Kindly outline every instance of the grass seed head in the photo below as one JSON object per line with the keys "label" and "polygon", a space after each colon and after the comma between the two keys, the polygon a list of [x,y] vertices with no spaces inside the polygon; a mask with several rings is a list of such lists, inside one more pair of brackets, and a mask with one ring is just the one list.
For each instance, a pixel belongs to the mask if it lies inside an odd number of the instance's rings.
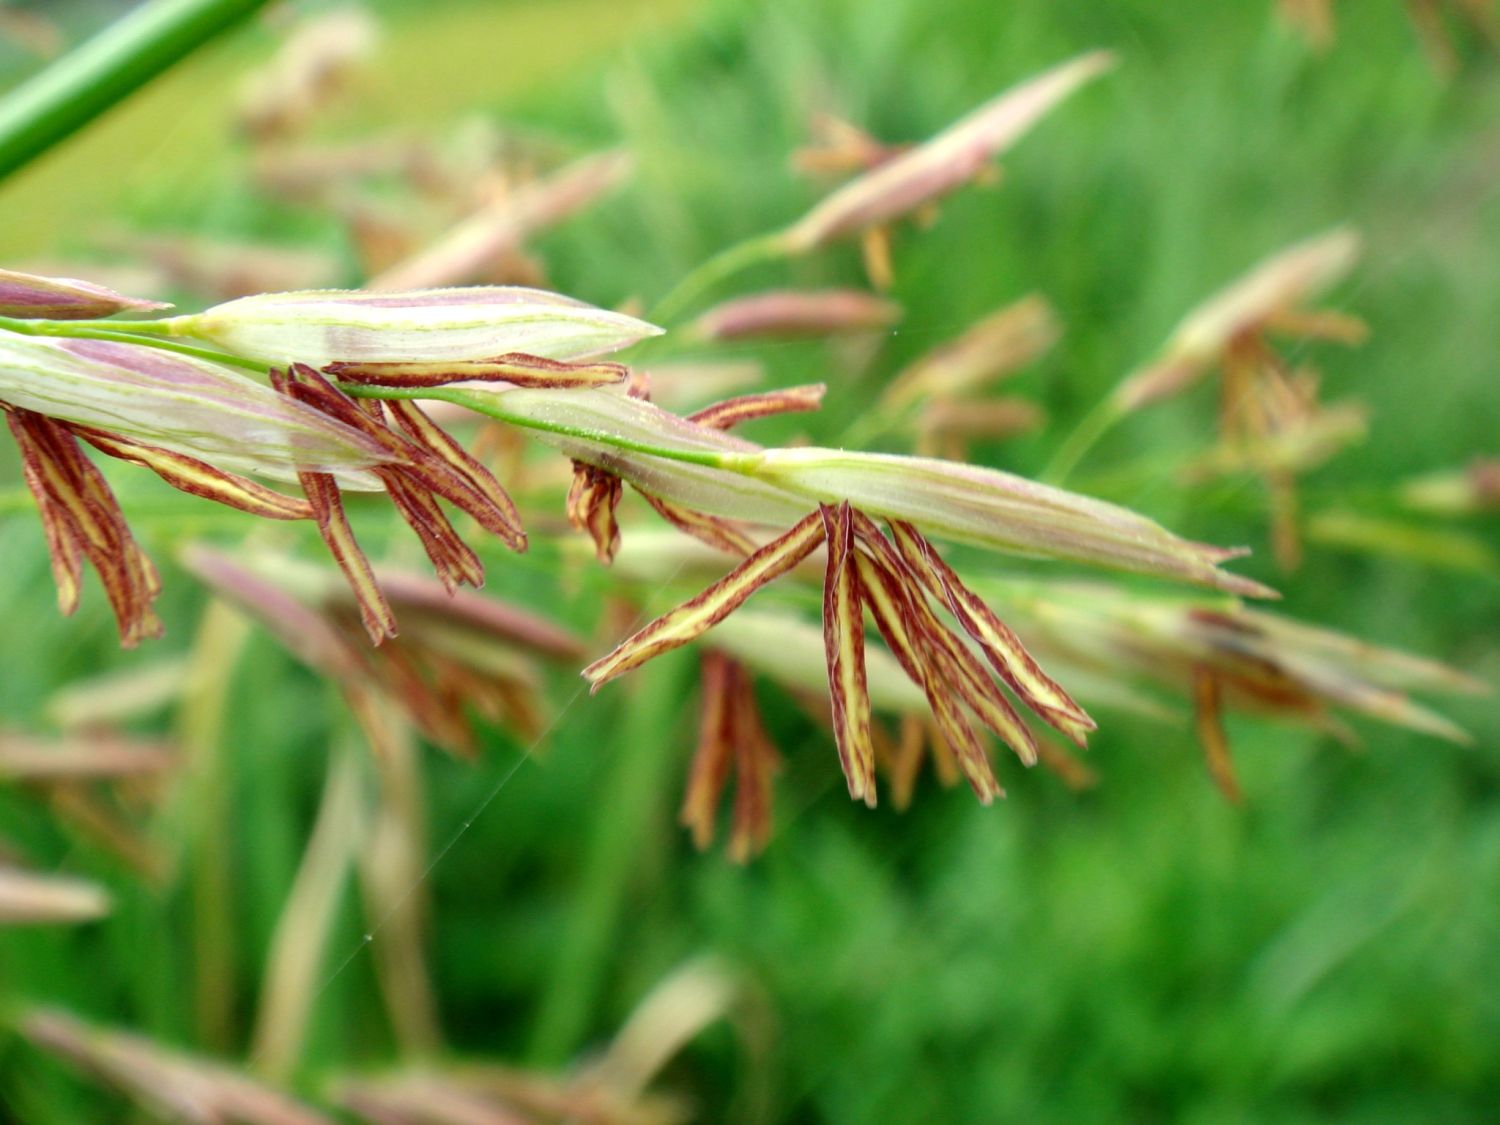
{"label": "grass seed head", "polygon": [[862,291],[849,289],[826,289],[822,290],[774,290],[732,299],[710,309],[698,318],[689,331],[699,338],[720,342],[757,339],[818,338],[853,333],[863,333],[887,328],[900,318],[902,309],[893,302]]}
{"label": "grass seed head", "polygon": [[108,317],[118,313],[157,310],[172,307],[167,304],[125,296],[101,285],[77,279],[40,276],[11,270],[0,270],[0,315],[19,318],[74,319],[91,319]]}
{"label": "grass seed head", "polygon": [[996,97],[927,141],[889,159],[832,193],[785,233],[786,244],[793,253],[802,253],[911,215],[979,176],[992,160],[1017,142],[1041,117],[1078,88],[1112,67],[1114,59],[1108,52],[1093,52],[1065,62]]}
{"label": "grass seed head", "polygon": [[203,339],[238,355],[274,365],[301,363],[320,369],[334,363],[432,363],[487,360],[504,353],[517,352],[546,359],[569,361],[611,353],[662,331],[635,318],[546,291],[512,286],[481,286],[385,293],[361,291],[321,290],[257,295],[228,302],[194,315],[174,318],[166,322],[174,333]]}

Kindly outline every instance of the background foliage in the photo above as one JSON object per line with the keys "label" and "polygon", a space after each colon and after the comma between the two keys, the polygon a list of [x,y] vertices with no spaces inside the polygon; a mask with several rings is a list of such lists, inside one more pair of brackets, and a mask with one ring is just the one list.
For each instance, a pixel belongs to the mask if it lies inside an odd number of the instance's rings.
{"label": "background foliage", "polygon": [[[927,780],[906,815],[846,802],[830,742],[771,686],[761,692],[789,765],[778,784],[778,838],[749,868],[694,850],[673,822],[695,721],[693,662],[675,659],[590,699],[566,669],[552,683],[556,723],[535,750],[493,731],[475,764],[429,753],[433,967],[454,1052],[557,1065],[604,1039],[655,980],[691,954],[717,952],[745,970],[764,1009],[766,1053],[746,1052],[728,1030],[705,1036],[669,1075],[713,1120],[746,1109],[764,1089],[776,1120],[1480,1120],[1500,1104],[1500,807],[1491,700],[1447,708],[1478,737],[1470,750],[1370,727],[1364,755],[1262,721],[1231,721],[1249,805],[1229,807],[1207,782],[1189,733],[1106,712],[1089,756],[1104,783],[1078,795],[1045,774],[1007,776],[1011,799],[988,810]],[[491,112],[581,150],[622,141],[640,160],[630,189],[539,242],[556,287],[602,305],[654,295],[717,247],[786,222],[816,194],[787,168],[812,106],[829,103],[882,138],[921,138],[1019,77],[1096,45],[1117,50],[1123,66],[1060,110],[1006,162],[1002,187],[957,195],[931,230],[900,234],[895,295],[908,311],[866,371],[844,374],[816,342],[761,350],[776,384],[830,379],[828,410],[797,429],[834,444],[890,372],[991,308],[1035,290],[1055,303],[1067,330],[1060,346],[1020,382],[1053,417],[1041,434],[981,450],[983,462],[1035,475],[1071,421],[1157,346],[1187,307],[1269,251],[1342,221],[1364,233],[1369,250],[1339,302],[1372,324],[1367,346],[1318,351],[1328,388],[1373,406],[1371,436],[1308,481],[1308,509],[1397,517],[1389,490],[1404,477],[1497,451],[1499,69],[1476,50],[1453,78],[1434,72],[1397,4],[1348,6],[1337,45],[1322,56],[1279,24],[1261,0],[946,0],[558,4],[389,4],[381,63],[328,135]],[[338,230],[257,198],[223,118],[236,79],[270,44],[253,28],[220,45],[0,191],[0,249],[8,263],[67,252],[104,224],[340,247]],[[1255,483],[1184,491],[1155,466],[1202,442],[1212,405],[1205,393],[1150,412],[1121,428],[1072,482],[1201,539],[1254,545],[1247,571],[1284,589],[1289,613],[1446,659],[1492,680],[1500,669],[1500,570],[1481,558],[1477,570],[1314,542],[1303,570],[1283,579],[1270,568]],[[223,818],[207,836],[169,815],[157,831],[187,866],[207,838],[230,855],[236,1050],[242,1050],[268,940],[308,834],[330,747],[350,735],[341,708],[315,679],[257,631],[236,670],[225,716]],[[117,910],[89,927],[0,931],[0,994],[9,1005],[43,1000],[180,1045],[198,1046],[192,1016],[193,900],[187,880],[153,887],[63,830],[27,795],[0,786],[0,823],[26,853],[108,885]],[[119,653],[96,588],[75,621],[56,618],[40,532],[7,461],[0,539],[0,714],[10,728],[46,729],[45,701],[69,680],[188,650],[205,598],[184,575],[168,576],[167,639],[148,652]],[[330,1073],[387,1065],[392,1057],[352,896],[332,942],[299,1081],[314,1094]],[[493,557],[490,592],[548,607],[607,647],[610,577],[540,537],[528,557]],[[0,1103],[25,1122],[115,1120],[116,1105],[14,1037],[0,1038]],[[167,502],[162,489],[121,476],[124,504],[161,560],[187,536],[235,542],[241,521]],[[841,250],[795,266],[765,267],[742,284],[858,282],[856,254]],[[1500,551],[1495,518],[1457,529]]]}

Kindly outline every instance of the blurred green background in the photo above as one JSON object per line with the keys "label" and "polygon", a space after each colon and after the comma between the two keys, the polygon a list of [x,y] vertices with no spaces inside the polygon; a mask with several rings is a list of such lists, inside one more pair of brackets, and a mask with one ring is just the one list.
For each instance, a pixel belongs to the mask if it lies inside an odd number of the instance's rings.
{"label": "blurred green background", "polygon": [[[1443,707],[1477,737],[1467,749],[1364,723],[1368,752],[1354,755],[1302,731],[1237,717],[1230,724],[1248,804],[1232,808],[1209,784],[1190,731],[1106,713],[1088,756],[1103,782],[1086,794],[1004,764],[1010,799],[989,809],[925,779],[909,812],[847,802],[830,740],[773,686],[760,691],[787,766],[777,785],[777,838],[751,866],[696,852],[674,821],[696,723],[696,666],[682,658],[590,699],[565,669],[550,686],[556,722],[536,749],[494,731],[474,764],[428,752],[432,968],[453,1055],[557,1066],[604,1042],[651,985],[692,955],[719,953],[753,981],[764,1051],[720,1028],[688,1048],[663,1083],[691,1095],[703,1120],[854,1121],[1480,1121],[1500,1107],[1500,778],[1492,699]],[[1500,519],[1444,524],[1396,513],[1389,492],[1403,478],[1499,452],[1500,67],[1461,33],[1454,73],[1433,67],[1400,4],[1342,5],[1338,40],[1324,53],[1287,29],[1264,0],[956,0],[426,2],[370,4],[385,28],[375,64],[319,128],[330,139],[396,126],[439,128],[484,113],[577,152],[623,143],[639,167],[626,190],[536,242],[556,288],[602,305],[656,297],[713,250],[796,218],[819,194],[787,166],[815,108],[832,108],[886,139],[920,139],[1020,78],[1084,49],[1110,47],[1122,66],[1048,118],[1005,162],[1002,185],[955,195],[934,227],[897,236],[895,296],[907,313],[866,368],[849,374],[816,342],[759,350],[775,384],[829,379],[827,410],[795,428],[834,441],[899,366],[1001,303],[1040,291],[1066,327],[1059,347],[1017,382],[1053,419],[1040,433],[979,451],[982,462],[1034,475],[1081,413],[1159,345],[1187,308],[1269,252],[1338,223],[1358,228],[1368,250],[1336,302],[1372,325],[1365,347],[1316,349],[1330,397],[1358,397],[1374,410],[1369,438],[1306,480],[1308,511],[1400,520],[1438,538],[1425,559],[1314,541],[1301,571],[1282,577],[1268,563],[1261,495],[1252,480],[1187,491],[1147,467],[1204,441],[1213,405],[1206,391],[1141,415],[1112,435],[1072,482],[1206,541],[1251,544],[1246,571],[1283,589],[1287,613],[1449,661],[1493,682],[1500,676]],[[274,31],[253,25],[217,44],[0,189],[0,256],[8,265],[84,252],[102,229],[137,227],[349,252],[339,226],[261,198],[227,119],[241,77],[273,49]],[[150,885],[59,825],[29,794],[0,785],[4,835],[42,866],[98,879],[116,896],[113,916],[85,927],[0,930],[0,994],[9,1007],[43,1001],[189,1049],[209,1048],[194,1029],[192,881]],[[267,944],[309,832],[331,745],[348,736],[342,710],[319,682],[258,631],[233,680],[222,747],[223,818],[208,835],[229,856],[235,1053],[243,1051]],[[166,639],[137,653],[119,653],[97,586],[72,621],[56,616],[40,530],[8,461],[0,536],[0,713],[7,728],[46,730],[45,701],[70,680],[188,652],[206,595],[167,564]],[[393,1062],[356,902],[347,895],[323,967],[298,1088],[315,1098],[331,1075]],[[567,564],[542,536],[531,555],[492,559],[489,593],[548,607],[605,649],[619,629],[601,621],[609,573]],[[15,1036],[0,1037],[0,1103],[19,1122],[118,1120],[126,1111]],[[119,489],[138,533],[161,563],[189,535],[233,544],[247,527],[122,474]],[[857,252],[843,247],[802,263],[761,267],[735,285],[861,283]],[[189,870],[205,836],[166,816],[155,830]],[[106,6],[57,6],[69,35],[109,17]],[[1448,534],[1479,554],[1468,570],[1449,566]],[[654,589],[642,608],[666,609],[674,591]],[[36,64],[9,54],[13,79]]]}

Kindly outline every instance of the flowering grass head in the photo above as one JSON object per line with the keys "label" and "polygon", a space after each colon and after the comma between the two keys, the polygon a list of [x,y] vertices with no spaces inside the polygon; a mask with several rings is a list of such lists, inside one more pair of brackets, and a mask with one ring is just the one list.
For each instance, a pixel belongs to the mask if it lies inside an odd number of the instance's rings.
{"label": "flowering grass head", "polygon": [[1302,557],[1296,488],[1297,473],[1315,466],[1364,433],[1364,411],[1351,404],[1323,405],[1318,371],[1304,365],[1295,366],[1272,344],[1275,336],[1304,341],[1323,339],[1350,344],[1362,343],[1366,333],[1363,323],[1345,314],[1308,308],[1308,302],[1348,273],[1358,255],[1359,241],[1354,232],[1340,228],[1276,254],[1197,308],[1179,324],[1160,357],[1124,381],[1104,406],[1116,416],[1176,394],[1217,368],[1221,372],[1219,422],[1220,448],[1210,462],[1244,465],[1261,477],[1270,495],[1273,543],[1283,569],[1294,569]]}
{"label": "flowering grass head", "polygon": [[[925,533],[1016,552],[1086,561],[1194,580],[1248,594],[1268,593],[1262,586],[1219,570],[1217,563],[1236,554],[1179,540],[1151,522],[1119,508],[1001,474],[926,459],[849,453],[821,449],[771,450],[726,445],[721,465],[669,499],[713,516],[768,522],[800,500],[812,509],[695,597],[643,627],[583,672],[594,689],[665,652],[698,639],[741,607],[756,591],[800,565],[821,548],[824,553],[824,652],[835,737],[851,798],[875,803],[874,750],[865,666],[864,615],[867,610],[903,671],[924,693],[947,746],[982,801],[1002,792],[969,715],[1006,742],[1028,765],[1038,759],[1036,740],[1007,696],[1007,690],[1037,717],[1080,745],[1095,724],[1030,655],[1018,637],[966,586]],[[646,492],[656,480],[651,454],[608,454],[569,440],[573,456],[599,460]],[[570,399],[570,407],[627,412],[642,427],[650,423],[649,404]],[[679,423],[657,422],[658,431],[685,445],[688,435]],[[773,493],[736,490],[733,474],[772,487]],[[953,618],[957,631],[941,622],[940,611]]]}
{"label": "flowering grass head", "polygon": [[[518,509],[493,473],[437,424],[416,400],[439,399],[532,431],[575,463],[567,513],[607,563],[621,547],[619,509],[627,483],[676,528],[743,561],[697,596],[643,628],[584,671],[593,688],[706,634],[764,586],[823,552],[822,646],[833,734],[851,798],[874,805],[880,740],[872,726],[865,633],[867,613],[901,671],[926,701],[944,753],[985,803],[1002,793],[978,729],[988,729],[1031,765],[1041,752],[1022,710],[1082,746],[1095,723],[943,558],[934,538],[1008,553],[1089,563],[1193,582],[1255,597],[1270,591],[1219,566],[1239,553],[1192,543],[1125,509],[996,471],[933,459],[815,448],[766,449],[726,432],[744,422],[819,406],[821,385],[742,395],[678,417],[649,402],[649,380],[595,357],[653,334],[651,325],[550,294],[493,287],[408,293],[312,292],[256,296],[157,323],[141,342],[2,339],[0,345],[65,357],[92,393],[49,379],[12,378],[17,408],[47,405],[46,427],[114,421],[128,432],[98,437],[99,448],[158,467],[136,448],[141,434],[194,446],[199,429],[217,433],[211,453],[299,484],[304,497],[288,497],[245,481],[234,500],[254,496],[282,518],[311,518],[345,576],[364,630],[377,643],[397,636],[395,611],[343,508],[344,488],[382,488],[423,545],[446,596],[484,581],[484,567],[439,504],[449,504],[518,552],[528,545]],[[339,679],[369,680],[369,669],[345,636],[223,560],[198,554],[194,566],[255,602]],[[114,539],[48,516],[62,586],[75,585],[79,543],[126,561],[114,568],[119,610],[141,636],[156,626],[144,612],[159,583],[119,522],[104,525]],[[724,719],[713,730],[698,791],[716,793],[725,760],[741,761],[739,853],[763,844],[771,760],[748,720]],[[442,711],[403,646],[386,654],[387,673],[405,682],[406,709],[437,738]],[[982,380],[992,363],[966,343],[941,379]],[[250,448],[231,427],[202,424],[204,410],[259,419],[258,446]],[[45,486],[44,432],[13,410],[14,425]],[[160,398],[150,415],[121,386],[142,382],[196,391]],[[225,350],[223,363],[163,351],[186,336]],[[90,512],[63,490],[42,488],[50,512]],[[713,672],[716,698],[745,701],[733,671]],[[246,361],[268,365],[268,386],[226,366]],[[78,496],[97,489],[85,462],[72,461]],[[783,529],[765,541],[761,527]]]}
{"label": "flowering grass head", "polygon": [[1352,268],[1359,254],[1359,239],[1351,230],[1341,229],[1318,236],[1273,255],[1193,310],[1174,330],[1160,356],[1119,386],[1114,397],[1122,409],[1131,410],[1178,393],[1221,363],[1229,376],[1251,356],[1264,353],[1263,337],[1269,333],[1297,338],[1331,338],[1357,344],[1364,337],[1361,323],[1340,314],[1310,310],[1306,303],[1344,277]]}
{"label": "flowering grass head", "polygon": [[872,169],[834,192],[785,232],[785,239],[794,252],[803,252],[885,225],[941,198],[976,177],[995,158],[1007,150],[1060,101],[1113,65],[1113,57],[1106,52],[1095,52],[1069,60],[997,96],[930,139],[879,163]]}
{"label": "flowering grass head", "polygon": [[732,299],[705,311],[689,329],[695,335],[711,342],[829,336],[877,331],[887,328],[899,319],[902,309],[892,302],[854,289],[825,289],[821,290],[775,290]]}
{"label": "flowering grass head", "polygon": [[509,352],[566,361],[608,354],[661,331],[635,318],[597,308],[558,294],[522,287],[491,286],[436,289],[399,293],[327,290],[258,295],[227,302],[199,313],[163,321],[163,331],[200,339],[238,355],[273,365],[300,363],[319,369],[333,363],[481,361]]}
{"label": "flowering grass head", "polygon": [[264,518],[299,519],[313,515],[310,502],[271,489],[240,473],[288,477],[302,464],[359,486],[366,470],[388,459],[383,451],[352,428],[287,399],[232,368],[138,344],[93,340],[48,339],[0,332],[0,399],[45,530],[62,612],[71,613],[78,607],[84,559],[99,573],[126,647],[161,632],[152,604],[161,589],[156,570],[132,536],[112,489],[82,450],[82,442],[111,457],[148,468],[176,488]]}
{"label": "flowering grass head", "polygon": [[[275,294],[236,300],[203,313],[136,325],[133,334],[88,325],[18,322],[0,335],[0,397],[44,524],[63,611],[77,607],[84,558],[100,573],[127,646],[162,630],[151,606],[161,588],[155,569],[132,537],[108,483],[81,451],[80,440],[111,457],[148,467],[177,488],[269,519],[312,519],[358,595],[366,630],[375,641],[396,635],[396,623],[344,512],[341,490],[383,489],[417,535],[444,586],[482,585],[484,568],[438,504],[441,497],[517,551],[527,546],[518,511],[493,474],[412,402],[352,398],[342,386],[413,388],[502,380],[507,386],[590,387],[621,381],[626,369],[614,364],[569,363],[567,359],[616,349],[656,331],[642,322],[540,291],[493,287],[386,294],[335,292]],[[153,305],[69,282],[15,275],[13,290],[42,295],[71,316],[85,299],[90,315]],[[304,496],[290,496],[257,483],[250,475],[297,483]],[[245,364],[274,364],[265,383],[243,371]],[[222,356],[176,341],[191,336],[224,350]]]}
{"label": "flowering grass head", "polygon": [[881,406],[898,411],[920,402],[950,401],[975,395],[1025,367],[1055,344],[1061,333],[1056,314],[1043,298],[1033,295],[990,313],[956,337],[924,354],[893,377],[881,393]]}
{"label": "flowering grass head", "polygon": [[182,563],[206,586],[256,618],[297,658],[338,685],[373,745],[381,745],[383,718],[370,705],[376,697],[392,701],[401,715],[434,744],[463,758],[478,752],[470,712],[528,738],[538,737],[544,721],[535,662],[576,660],[585,652],[581,641],[551,621],[505,602],[450,589],[428,577],[382,568],[377,576],[384,597],[399,611],[406,626],[400,637],[376,647],[366,643],[361,611],[348,588],[333,572],[272,552],[241,552],[233,556],[195,543],[182,552]]}
{"label": "flowering grass head", "polygon": [[125,296],[101,285],[76,279],[48,277],[0,269],[0,316],[62,320],[103,318],[124,312],[145,312],[170,308],[168,304]]}
{"label": "flowering grass head", "polygon": [[1006,599],[1042,650],[1083,677],[1099,676],[1107,687],[1132,691],[1140,682],[1163,686],[1192,702],[1197,731],[1216,781],[1229,796],[1239,798],[1222,719],[1232,709],[1275,717],[1353,742],[1356,736],[1338,716],[1342,710],[1458,743],[1470,742],[1469,736],[1450,720],[1413,700],[1413,693],[1472,694],[1488,692],[1487,686],[1446,665],[1289,618],[1218,601],[1157,597],[1123,592],[1092,584],[1064,583],[1029,587]]}

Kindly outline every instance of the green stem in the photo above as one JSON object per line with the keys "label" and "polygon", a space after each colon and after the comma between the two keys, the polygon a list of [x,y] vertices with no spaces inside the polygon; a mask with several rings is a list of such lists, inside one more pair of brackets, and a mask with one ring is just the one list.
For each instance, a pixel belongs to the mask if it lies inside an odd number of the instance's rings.
{"label": "green stem", "polygon": [[154,320],[124,321],[106,318],[98,319],[75,319],[61,320],[0,318],[0,324],[10,328],[13,324],[45,326],[36,334],[59,335],[84,334],[96,331],[119,332],[147,336],[166,336],[174,334],[170,320]]}
{"label": "green stem", "polygon": [[1112,395],[1102,400],[1089,411],[1064,441],[1041,475],[1041,481],[1060,487],[1086,454],[1126,415]]}
{"label": "green stem", "polygon": [[238,356],[161,337],[167,330],[161,327],[164,322],[91,320],[64,321],[0,317],[0,328],[22,335],[100,340],[148,346],[221,364],[235,366],[264,375],[270,369],[266,364]]}
{"label": "green stem", "polygon": [[888,435],[910,425],[916,413],[912,408],[887,409],[878,402],[856,419],[845,431],[840,443],[843,448],[863,448]]}
{"label": "green stem", "polygon": [[600,992],[613,972],[629,958],[621,951],[628,942],[625,903],[640,877],[643,855],[667,826],[665,799],[669,776],[679,761],[677,740],[669,735],[682,713],[686,677],[691,666],[682,652],[657,659],[654,675],[641,677],[626,700],[622,726],[602,793],[607,795],[608,806],[592,819],[587,855],[566,924],[562,926],[528,1053],[534,1064],[552,1067],[565,1063],[583,1044],[598,1009]]}
{"label": "green stem", "polygon": [[0,101],[0,179],[5,178],[113,106],[207,42],[263,6],[268,0],[149,0],[128,15],[111,23],[98,35],[72,51]]}
{"label": "green stem", "polygon": [[184,810],[186,816],[193,922],[195,1022],[200,1044],[218,1052],[228,1051],[233,1046],[236,952],[240,940],[235,927],[236,904],[229,841],[234,820],[228,773],[228,751],[224,744],[230,689],[251,629],[247,620],[216,599],[205,611],[192,647],[191,678],[184,691],[177,718],[178,736],[188,764],[182,775]]}
{"label": "green stem", "polygon": [[669,328],[707,291],[720,282],[753,265],[786,257],[790,250],[783,231],[775,231],[735,244],[706,261],[688,274],[652,308],[646,319]]}
{"label": "green stem", "polygon": [[341,384],[340,389],[350,397],[380,399],[435,400],[453,403],[489,417],[522,428],[577,438],[668,460],[741,472],[757,456],[709,450],[685,450],[659,446],[602,430],[539,420],[507,411],[500,396],[442,387],[403,388]]}

